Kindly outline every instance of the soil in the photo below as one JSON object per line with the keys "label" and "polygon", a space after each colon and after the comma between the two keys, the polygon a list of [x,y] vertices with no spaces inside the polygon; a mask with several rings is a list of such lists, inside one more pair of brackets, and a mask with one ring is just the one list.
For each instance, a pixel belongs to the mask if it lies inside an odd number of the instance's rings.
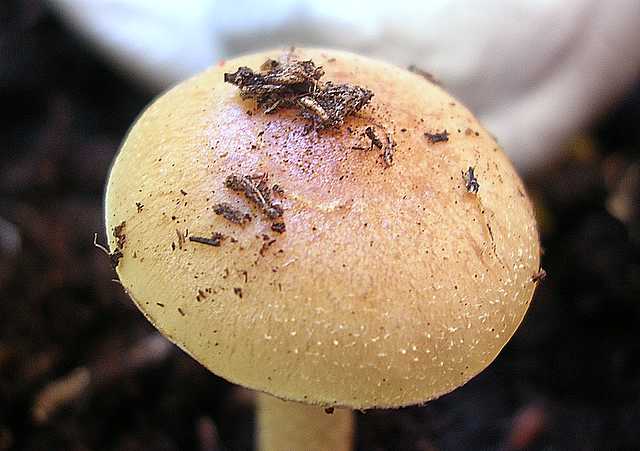
{"label": "soil", "polygon": [[[0,323],[0,450],[204,450],[250,450],[253,445],[253,400],[251,394],[212,375],[178,349],[167,345],[133,306],[116,282],[109,258],[92,245],[95,231],[103,243],[102,198],[107,169],[130,123],[154,95],[117,73],[53,16],[41,0],[4,0],[0,8]],[[539,213],[544,248],[543,267],[548,271],[522,327],[495,362],[467,385],[422,407],[358,413],[357,450],[367,450],[640,450],[640,331],[640,127],[640,84],[611,112],[569,147],[571,158],[526,181]]]}

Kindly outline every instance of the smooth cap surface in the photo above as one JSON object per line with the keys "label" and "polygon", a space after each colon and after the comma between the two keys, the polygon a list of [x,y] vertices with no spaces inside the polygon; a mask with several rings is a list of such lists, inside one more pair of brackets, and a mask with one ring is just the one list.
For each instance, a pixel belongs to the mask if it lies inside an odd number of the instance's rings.
{"label": "smooth cap surface", "polygon": [[[374,91],[372,102],[338,129],[309,131],[308,122],[291,109],[265,116],[252,101],[240,99],[237,87],[223,83],[223,74],[244,65],[257,70],[267,58],[279,58],[280,50],[242,57],[218,65],[177,86],[155,101],[141,116],[130,131],[112,168],[106,195],[106,221],[112,251],[119,240],[122,256],[116,269],[123,285],[147,318],[167,336],[213,372],[233,382],[290,400],[364,408],[410,405],[435,398],[465,383],[489,364],[513,334],[528,308],[536,283],[532,278],[539,268],[539,241],[532,209],[521,181],[493,138],[458,101],[421,76],[384,63],[337,51],[296,49],[295,56],[323,66],[326,80],[360,85]],[[225,178],[230,175],[268,174],[270,183],[283,188],[285,233],[273,232],[270,221],[238,193],[224,187]],[[364,133],[371,126],[381,138],[388,132],[397,143],[393,165],[385,169],[380,154]],[[254,215],[246,225],[235,224],[214,213],[213,206],[224,201]],[[189,241],[189,236],[207,237],[216,231],[228,237],[217,247]],[[463,175],[472,166],[480,186],[477,193],[468,192]],[[449,140],[433,143],[425,133],[438,134],[447,131]]]}

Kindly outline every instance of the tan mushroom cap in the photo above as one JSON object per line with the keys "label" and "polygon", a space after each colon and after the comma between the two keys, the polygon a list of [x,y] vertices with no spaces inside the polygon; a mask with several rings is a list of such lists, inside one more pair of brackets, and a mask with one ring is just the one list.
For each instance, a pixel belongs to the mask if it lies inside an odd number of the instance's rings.
{"label": "tan mushroom cap", "polygon": [[[138,119],[126,139],[112,169],[106,195],[106,218],[111,250],[117,246],[112,230],[121,224],[122,256],[117,271],[123,286],[149,320],[168,337],[214,373],[233,382],[286,399],[318,404],[366,408],[410,405],[438,397],[465,383],[489,364],[514,333],[528,308],[535,286],[532,276],[539,269],[539,242],[533,211],[520,179],[494,139],[458,101],[422,77],[388,64],[339,51],[296,49],[295,56],[324,66],[326,80],[362,85],[375,93],[371,103],[337,130],[309,131],[308,122],[291,109],[266,116],[250,101],[241,100],[237,87],[223,83],[223,74],[244,65],[257,70],[267,58],[279,58],[280,50],[244,56],[218,65],[177,86],[155,101]],[[271,222],[243,197],[223,186],[228,174],[263,174],[283,188],[285,234],[271,231]],[[384,168],[378,149],[369,150],[370,141],[363,134],[372,125],[380,137],[387,130],[397,142],[393,166]],[[212,205],[225,201],[255,215],[251,222],[242,227],[214,214]],[[183,240],[178,235],[209,236],[216,231],[228,236],[219,248]],[[461,173],[473,166],[480,185],[478,194],[468,193]],[[448,142],[431,143],[423,133],[449,132]]]}

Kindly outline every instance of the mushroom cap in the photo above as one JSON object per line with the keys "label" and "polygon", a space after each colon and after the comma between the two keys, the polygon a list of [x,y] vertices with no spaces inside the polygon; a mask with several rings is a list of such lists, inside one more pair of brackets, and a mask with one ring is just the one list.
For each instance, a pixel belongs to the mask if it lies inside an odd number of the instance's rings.
{"label": "mushroom cap", "polygon": [[[228,60],[176,86],[152,103],[131,128],[111,169],[106,195],[106,223],[111,249],[122,249],[117,271],[122,284],[144,315],[164,334],[211,371],[232,382],[290,400],[363,409],[402,406],[425,402],[455,389],[487,367],[514,333],[527,309],[535,289],[540,250],[534,214],[520,179],[496,142],[467,109],[438,86],[423,77],[390,64],[335,50],[295,49],[295,57],[324,66],[326,80],[360,85],[375,92],[371,103],[336,129],[310,130],[309,122],[292,109],[265,115],[252,100],[241,100],[237,87],[223,82],[223,74],[244,65],[257,70],[267,58],[278,58],[282,52],[275,50]],[[240,194],[224,187],[225,178],[230,175],[268,174],[269,183],[283,188],[285,233],[273,232],[270,221]],[[397,144],[393,166],[384,167],[379,151],[363,133],[371,125],[380,137],[389,132]],[[213,213],[214,205],[223,201],[253,214],[253,220],[241,226]],[[216,231],[227,237],[218,248],[190,241],[187,236],[209,236]],[[480,186],[478,193],[468,192],[462,174],[473,166]],[[432,143],[425,134],[447,130],[448,141]]]}

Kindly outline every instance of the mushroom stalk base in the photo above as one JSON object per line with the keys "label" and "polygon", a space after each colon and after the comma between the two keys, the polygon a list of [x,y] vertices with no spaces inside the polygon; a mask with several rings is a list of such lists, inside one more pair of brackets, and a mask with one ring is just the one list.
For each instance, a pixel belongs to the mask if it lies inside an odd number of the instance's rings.
{"label": "mushroom stalk base", "polygon": [[266,394],[258,394],[257,421],[258,451],[280,451],[284,450],[299,451],[351,451],[353,442],[354,417],[352,410],[336,408],[332,414],[328,414],[323,407],[313,406],[295,402],[281,400]]}

